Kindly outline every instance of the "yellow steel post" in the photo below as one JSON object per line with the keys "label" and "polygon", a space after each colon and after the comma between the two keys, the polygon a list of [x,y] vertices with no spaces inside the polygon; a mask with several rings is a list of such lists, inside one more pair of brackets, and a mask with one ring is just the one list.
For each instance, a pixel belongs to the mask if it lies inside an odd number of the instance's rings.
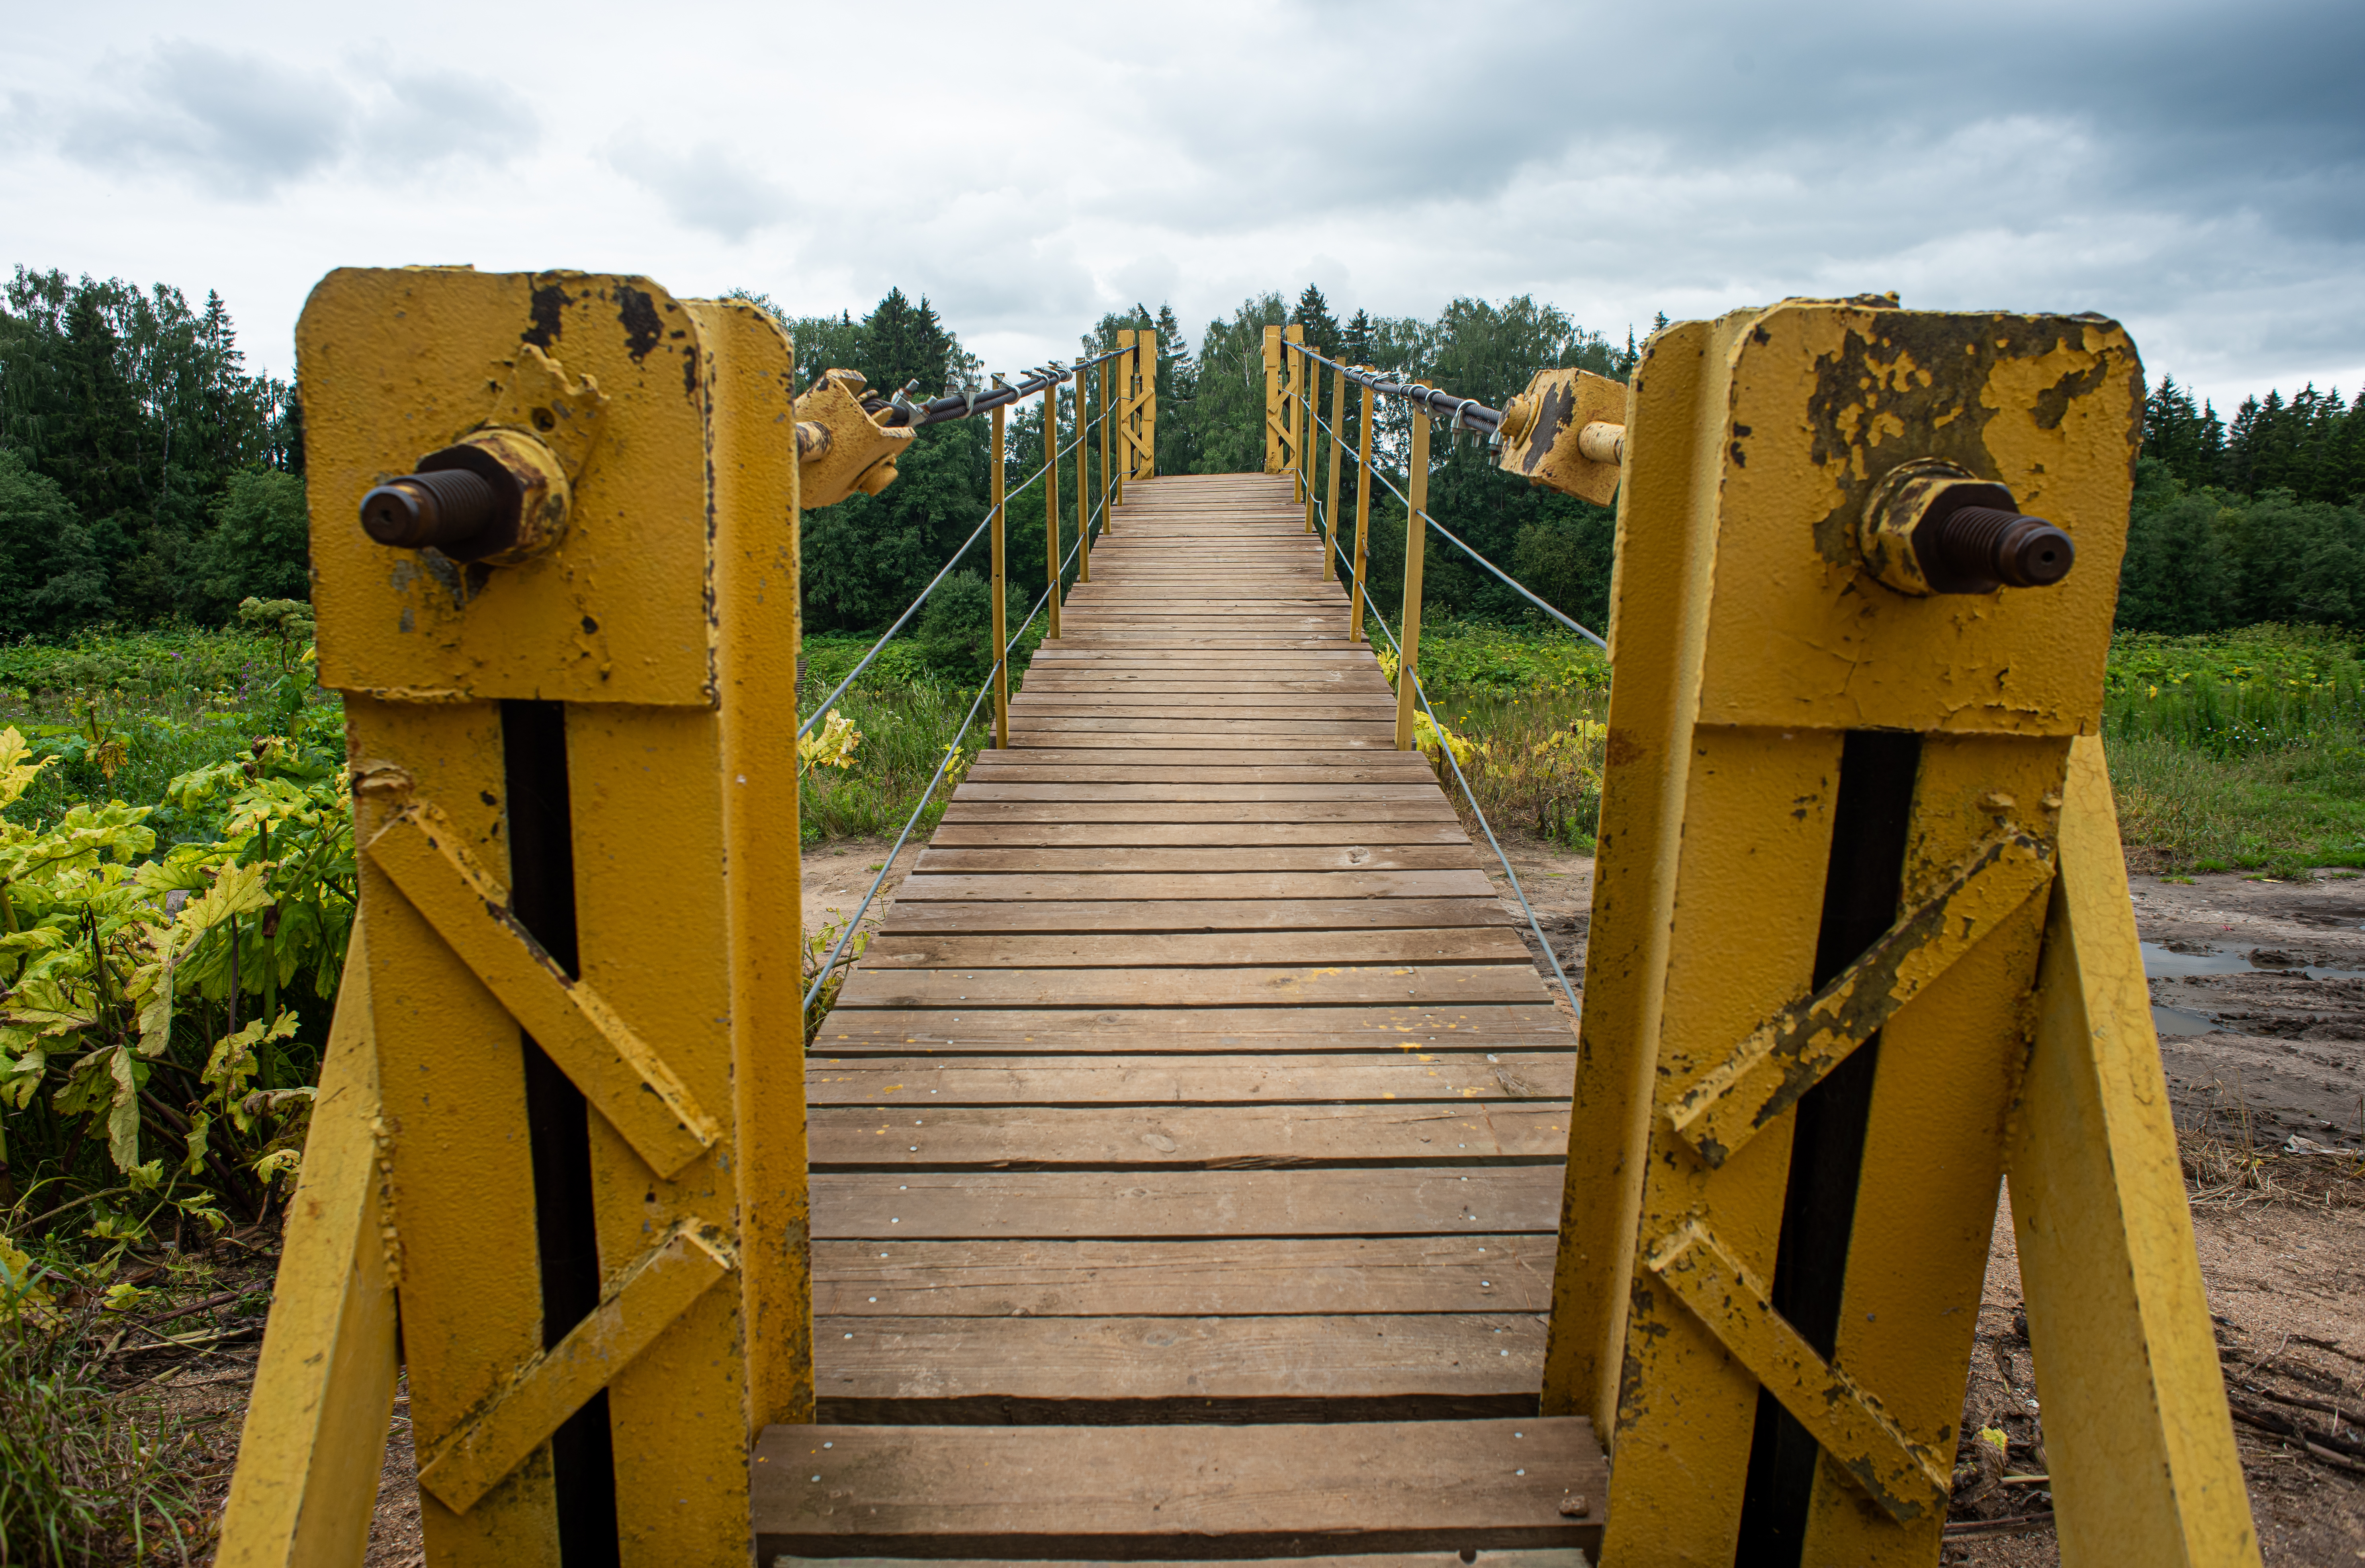
{"label": "yellow steel post", "polygon": [[355,922],[295,1193],[288,1206],[277,1280],[215,1560],[226,1568],[358,1568],[366,1550],[398,1366],[394,1292],[377,1159],[379,1096],[364,926]]}
{"label": "yellow steel post", "polygon": [[1403,606],[1399,641],[1395,742],[1397,750],[1415,750],[1416,691],[1426,524],[1425,518],[1430,440],[1430,420],[1425,409],[1414,409],[1407,492],[1408,498]]}
{"label": "yellow steel post", "polygon": [[[790,345],[772,319],[750,306],[676,300],[643,278],[419,269],[336,272],[315,289],[298,329],[322,683],[346,696],[365,942],[353,949],[383,1094],[375,1152],[390,1221],[380,1255],[398,1283],[430,1564],[555,1565],[563,1532],[613,1530],[622,1563],[743,1562],[748,1548],[746,1450],[760,1426],[813,1414],[799,980],[779,931],[799,917],[794,684],[798,479]],[[398,533],[385,479],[456,454],[521,491],[513,534],[499,510],[442,511],[435,554],[377,543],[355,517],[366,492],[373,528]],[[676,891],[684,945],[653,966],[644,936],[647,888]],[[258,1477],[289,1473],[263,1445],[245,1456]],[[713,519],[712,534],[670,526],[685,514]],[[265,1561],[230,1541],[224,1561]]]}
{"label": "yellow steel post", "polygon": [[[770,420],[780,410],[771,383],[779,361],[794,365],[794,348],[767,312],[731,303],[688,305],[705,339],[718,494],[713,574],[722,624],[716,653],[721,841],[725,861],[729,1072],[735,1179],[715,1184],[736,1194],[741,1282],[739,1324],[711,1305],[709,1336],[734,1330],[745,1337],[748,1438],[770,1424],[813,1420],[810,1241],[802,1057],[779,1046],[803,1034],[801,960],[779,935],[801,928],[801,905],[797,667],[801,641],[800,498],[798,452]],[[665,873],[665,852],[651,851],[639,868],[620,855],[605,879],[624,896],[581,901],[588,980],[599,976],[606,953],[635,955],[617,968],[639,969],[642,876]],[[699,1381],[653,1354],[626,1371],[618,1396],[620,1423]],[[653,799],[614,790],[618,842],[642,836]],[[627,1255],[655,1212],[644,1204],[623,1222],[624,1205],[611,1205],[608,1244]],[[632,984],[650,1009],[686,994],[635,972]],[[587,846],[601,842],[594,811],[577,822]],[[618,1185],[638,1180],[627,1150],[614,1164]],[[647,1428],[651,1444],[674,1442],[660,1415]],[[683,755],[698,756],[702,737],[687,728]],[[705,1444],[700,1459],[717,1462],[728,1445]],[[627,755],[645,742],[628,732]]]}
{"label": "yellow steel post", "polygon": [[1349,633],[1351,641],[1362,641],[1365,636],[1362,622],[1364,612],[1371,504],[1373,486],[1371,465],[1376,393],[1367,386],[1362,393],[1357,454],[1358,471],[1352,585],[1350,599]]}
{"label": "yellow steel post", "polygon": [[1122,351],[1115,364],[1116,399],[1113,405],[1115,415],[1115,460],[1110,475],[1113,510],[1123,505],[1125,481],[1130,470],[1132,448],[1127,435],[1134,388],[1133,367],[1135,355],[1131,348],[1136,335],[1131,330],[1120,330],[1115,335],[1118,347]]}
{"label": "yellow steel post", "polygon": [[1263,330],[1262,360],[1264,374],[1264,398],[1263,409],[1265,444],[1264,471],[1269,474],[1281,473],[1284,462],[1282,384],[1283,329],[1280,325],[1269,325]]}
{"label": "yellow steel post", "polygon": [[1157,447],[1159,341],[1155,330],[1143,330],[1137,336],[1139,353],[1141,410],[1140,455],[1146,476],[1157,476]]}
{"label": "yellow steel post", "polygon": [[1282,354],[1287,375],[1283,390],[1283,438],[1286,445],[1283,459],[1294,480],[1294,500],[1302,503],[1307,498],[1304,468],[1306,436],[1299,423],[1299,407],[1302,399],[1306,363],[1302,353],[1292,353],[1291,346],[1303,346],[1304,326],[1293,324],[1284,328]]}
{"label": "yellow steel post", "polygon": [[1327,535],[1324,554],[1326,580],[1337,580],[1337,567],[1340,472],[1342,454],[1339,444],[1343,429],[1346,378],[1342,371],[1334,370],[1332,375],[1332,398],[1326,504],[1323,511],[1327,524]]}
{"label": "yellow steel post", "polygon": [[1075,432],[1075,498],[1079,534],[1079,583],[1089,583],[1091,579],[1092,515],[1089,500],[1089,476],[1090,456],[1086,411],[1088,373],[1079,369],[1075,378],[1074,398]]}
{"label": "yellow steel post", "polygon": [[2060,822],[2061,876],[2051,898],[2032,1051],[2012,1124],[2007,1170],[2064,1563],[2139,1562],[2187,1565],[2258,1561],[2244,1490],[2184,1193],[2172,1115],[2130,907],[2117,820],[2100,737],[2073,741]]}
{"label": "yellow steel post", "polygon": [[1298,465],[1299,485],[1305,508],[1305,525],[1307,534],[1317,532],[1317,506],[1314,485],[1318,452],[1318,431],[1315,416],[1319,387],[1320,367],[1307,353],[1301,352],[1299,361],[1303,373],[1300,426],[1302,441]]}
{"label": "yellow steel post", "polygon": [[1101,416],[1100,422],[1100,454],[1101,487],[1104,511],[1103,531],[1104,534],[1113,534],[1117,481],[1110,466],[1111,428],[1114,422],[1111,397],[1112,363],[1104,358],[1099,366]]}
{"label": "yellow steel post", "polygon": [[990,610],[995,683],[995,747],[1002,750],[1009,747],[1009,687],[1005,558],[1005,406],[997,406],[991,410],[991,444],[990,484],[992,601]]}
{"label": "yellow steel post", "polygon": [[[1627,401],[1612,630],[1618,666],[1592,923],[1596,981],[1583,1018],[1576,1098],[1590,1131],[1570,1148],[1543,1408],[1590,1414],[1615,1443],[1604,1557],[1627,1568],[1757,1560],[1926,1565],[1939,1551],[1995,1191],[2009,1152],[2031,1189],[2024,1274],[2055,1463],[2065,1563],[2143,1541],[2145,1562],[2256,1562],[2196,1277],[2168,1214],[2181,1196],[2156,1080],[2124,1075],[2150,1047],[2124,1043],[2144,1005],[2114,851],[2079,860],[2073,743],[2097,727],[2140,398],[2140,371],[2124,332],[2097,318],[1909,314],[1875,301],[1797,301],[1655,333]],[[2025,550],[1998,554],[1957,527],[1965,507],[1996,509]],[[2031,991],[2039,991],[2037,1056],[2024,1049]]]}
{"label": "yellow steel post", "polygon": [[1047,543],[1048,605],[1048,638],[1054,640],[1060,638],[1062,567],[1059,510],[1057,443],[1058,429],[1059,386],[1056,381],[1044,387],[1042,407],[1045,464],[1044,485]]}

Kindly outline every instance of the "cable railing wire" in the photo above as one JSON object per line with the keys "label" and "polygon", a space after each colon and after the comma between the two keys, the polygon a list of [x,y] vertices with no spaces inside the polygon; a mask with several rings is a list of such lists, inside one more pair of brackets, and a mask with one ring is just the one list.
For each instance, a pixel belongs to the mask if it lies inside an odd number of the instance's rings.
{"label": "cable railing wire", "polygon": [[1300,343],[1283,341],[1284,353],[1296,353],[1307,359],[1329,366],[1350,381],[1382,395],[1424,407],[1433,419],[1452,428],[1467,430],[1491,437],[1497,434],[1504,413],[1472,399],[1457,398],[1449,393],[1393,374],[1342,364]]}
{"label": "cable railing wire", "polygon": [[[997,680],[1014,649],[1044,609],[1053,589],[1048,584],[1026,620],[1003,645],[943,756],[857,908],[846,924],[802,1000],[801,1012],[808,1014],[893,866],[895,858],[925,812],[986,698],[995,689]],[[1061,566],[1062,577],[1082,543],[1081,537]]]}
{"label": "cable railing wire", "polygon": [[[1423,509],[1418,512],[1422,520],[1508,586],[1564,625],[1607,651],[1606,640],[1544,600],[1503,571]],[[1397,498],[1409,512],[1413,510],[1408,497],[1390,481],[1384,473],[1363,463],[1360,453],[1349,450],[1337,432],[1318,413],[1314,416],[1317,425],[1330,435],[1334,452],[1349,452],[1362,472],[1367,473]],[[1317,501],[1317,509],[1322,510],[1328,523],[1327,510]]]}
{"label": "cable railing wire", "polygon": [[953,393],[920,403],[910,401],[911,384],[886,398],[865,398],[865,411],[887,416],[883,421],[889,428],[921,427],[968,417],[998,407],[1005,407],[1079,375],[1086,370],[1135,352],[1130,346],[1083,359],[1070,365],[1048,365],[1030,370],[1018,383],[1004,382],[998,375],[992,386]]}
{"label": "cable railing wire", "polygon": [[[1405,668],[1400,644],[1383,616],[1373,616],[1397,659],[1399,678],[1411,678],[1418,705],[1428,716],[1438,739],[1438,745],[1505,872],[1538,943],[1562,988],[1574,1014],[1581,1015],[1582,1006],[1528,899],[1527,895],[1491,827],[1446,738],[1446,728],[1439,720],[1416,671]],[[1334,536],[1330,542],[1332,550],[1344,559]]]}
{"label": "cable railing wire", "polygon": [[1059,461],[1077,450],[1095,420],[1087,423],[1073,440],[1014,488],[1007,491],[1001,507],[989,510],[984,520],[912,603],[870,648],[835,689],[800,724],[797,736],[801,741],[828,713],[831,704],[836,701],[919,609],[981,536],[999,510],[1037,482]]}

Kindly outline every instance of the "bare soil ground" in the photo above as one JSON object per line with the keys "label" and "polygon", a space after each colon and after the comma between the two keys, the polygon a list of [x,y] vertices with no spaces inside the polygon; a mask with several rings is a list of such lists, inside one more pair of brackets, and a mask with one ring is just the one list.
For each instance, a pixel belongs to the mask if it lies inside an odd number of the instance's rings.
{"label": "bare soil ground", "polygon": [[[2154,1002],[2217,1026],[2163,1037],[2163,1052],[2185,1144],[2196,1235],[2265,1561],[2272,1568],[2354,1568],[2365,1560],[2365,1186],[2358,1156],[2365,1070],[2365,882],[2330,873],[2310,881],[2255,881],[2235,875],[2134,880],[2138,931],[2146,943],[2220,972],[2154,978]],[[1950,1539],[1945,1562],[1983,1568],[2051,1568],[2059,1562],[2044,1485],[2043,1438],[2006,1193],[2000,1207],[1967,1399],[1954,1529],[2025,1531]],[[1556,846],[1513,834],[1503,842],[1544,934],[1581,996],[1594,862]],[[406,1401],[397,1403],[368,1560],[370,1568],[411,1568],[423,1562]],[[884,842],[834,845],[804,857],[805,930],[847,918],[884,861]],[[252,1371],[252,1346],[178,1374],[173,1394],[219,1423],[221,1459],[230,1458]],[[1988,1426],[2007,1433],[2003,1463],[1981,1465],[1973,1434]],[[918,847],[902,852],[864,924],[876,924]],[[1498,868],[1493,873],[1515,917],[1519,908]],[[2358,977],[2305,972],[2356,969]]]}

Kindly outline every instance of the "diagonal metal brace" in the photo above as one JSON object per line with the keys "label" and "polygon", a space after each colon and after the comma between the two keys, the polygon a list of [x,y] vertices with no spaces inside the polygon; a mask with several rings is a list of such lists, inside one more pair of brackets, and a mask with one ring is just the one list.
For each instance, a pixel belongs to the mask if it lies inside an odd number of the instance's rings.
{"label": "diagonal metal brace", "polygon": [[661,1058],[590,989],[566,975],[510,913],[508,890],[461,846],[459,835],[434,806],[421,802],[398,813],[367,844],[368,856],[586,1097],[659,1176],[671,1178],[721,1139],[721,1130]]}
{"label": "diagonal metal brace", "polygon": [[1902,915],[1877,942],[1821,990],[1764,1022],[1668,1110],[1671,1126],[1714,1169],[1798,1100],[2023,905],[2050,884],[2055,869],[2052,845],[2010,824],[1982,842],[1930,899]]}
{"label": "diagonal metal brace", "polygon": [[1776,1309],[1764,1282],[1756,1279],[1702,1222],[1693,1218],[1664,1238],[1649,1251],[1644,1263],[1698,1318],[1711,1335],[1795,1417],[1828,1455],[1889,1517],[1901,1524],[1945,1510],[1951,1485],[1950,1473],[1928,1446],[1912,1440],[1886,1412],[1877,1398],[1821,1356]]}
{"label": "diagonal metal brace", "polygon": [[555,1346],[528,1361],[435,1447],[418,1472],[420,1485],[454,1511],[465,1514],[715,1284],[736,1268],[735,1257],[701,1222],[688,1217],[625,1269],[598,1305]]}

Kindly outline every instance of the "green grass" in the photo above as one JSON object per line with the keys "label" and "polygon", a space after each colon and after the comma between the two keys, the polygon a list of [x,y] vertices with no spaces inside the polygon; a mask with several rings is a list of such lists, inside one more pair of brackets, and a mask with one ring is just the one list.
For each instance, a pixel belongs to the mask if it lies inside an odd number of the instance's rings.
{"label": "green grass", "polygon": [[2365,866],[2365,666],[2349,636],[2328,629],[2264,625],[2225,633],[2176,638],[2124,633],[2113,641],[2106,682],[2104,735],[2124,840],[2135,858],[2168,872],[2254,870],[2291,876],[2311,867]]}
{"label": "green grass", "polygon": [[[955,739],[977,695],[977,686],[956,686],[929,677],[909,685],[871,685],[867,676],[834,705],[861,734],[847,767],[813,767],[804,773],[800,802],[803,834],[808,842],[849,837],[891,837],[902,828]],[[942,783],[931,796],[913,834],[923,841],[933,831],[946,802],[977,751],[992,740],[991,699],[979,709]],[[807,701],[819,700],[828,688],[815,685],[809,674]]]}

